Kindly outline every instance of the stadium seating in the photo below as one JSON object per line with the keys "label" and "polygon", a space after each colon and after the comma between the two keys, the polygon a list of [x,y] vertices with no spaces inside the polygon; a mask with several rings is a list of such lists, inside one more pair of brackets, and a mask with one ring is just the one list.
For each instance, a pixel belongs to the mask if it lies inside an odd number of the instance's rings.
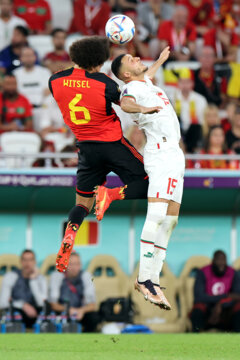
{"label": "stadium seating", "polygon": [[70,24],[73,14],[73,10],[72,1],[70,0],[48,0],[49,5],[50,5],[52,16],[52,24],[53,28],[62,28],[68,31]]}
{"label": "stadium seating", "polygon": [[45,55],[49,52],[53,51],[54,49],[52,41],[52,37],[49,35],[30,35],[28,38],[29,45],[35,50],[40,58],[41,59],[43,59]]}
{"label": "stadium seating", "polygon": [[[186,327],[186,323],[185,318],[181,312],[182,307],[184,302],[184,295],[182,287],[180,286],[181,284],[175,276],[171,272],[165,262],[163,269],[160,282],[162,287],[166,287],[165,293],[172,307],[171,311],[162,310],[158,307],[145,300],[143,296],[138,293],[132,286],[131,297],[134,304],[135,314],[134,320],[136,324],[137,323],[143,324],[147,326],[155,332],[163,333],[184,332]],[[136,278],[138,273],[138,265],[131,277],[131,283],[134,284]]]}
{"label": "stadium seating", "polygon": [[239,257],[234,261],[233,266],[233,268],[238,271],[240,271],[240,257]]}
{"label": "stadium seating", "polygon": [[4,255],[0,255],[0,289],[1,287],[2,279],[4,275],[8,272],[20,267],[20,257],[14,254],[2,254]]}
{"label": "stadium seating", "polygon": [[93,279],[96,291],[97,303],[99,304],[108,298],[121,297],[127,297],[129,294],[129,280],[128,276],[124,273],[116,259],[112,256],[108,255],[96,255],[91,261],[88,267],[87,271],[93,275]]}
{"label": "stadium seating", "polygon": [[56,152],[61,152],[64,147],[68,145],[72,145],[73,143],[73,138],[71,137],[66,137],[64,134],[56,132],[51,132],[53,133],[47,133],[49,134],[45,135],[45,140],[53,143]]}
{"label": "stadium seating", "polygon": [[82,37],[83,39],[83,36],[77,33],[76,34],[72,34],[68,36],[65,43],[65,47],[66,51],[69,51],[69,48],[73,42],[81,39]]}
{"label": "stadium seating", "polygon": [[[196,270],[210,264],[211,260],[209,257],[205,256],[193,256],[189,258],[185,264],[183,269],[180,275],[179,280],[184,292],[185,296],[185,305],[182,309],[183,315],[187,318],[193,306],[193,289],[195,280]],[[188,329],[191,328],[190,320],[189,322],[187,319]]]}
{"label": "stadium seating", "polygon": [[51,254],[45,258],[40,268],[40,270],[41,274],[45,276],[48,280],[50,274],[54,271],[55,271],[56,261],[56,254]]}
{"label": "stadium seating", "polygon": [[30,167],[36,159],[32,158],[24,157],[24,155],[28,153],[31,154],[37,154],[40,150],[41,145],[41,141],[40,137],[36,133],[24,132],[6,132],[1,135],[0,140],[0,145],[3,153],[16,153],[22,155],[22,157],[14,158],[6,158],[4,165],[8,168]]}

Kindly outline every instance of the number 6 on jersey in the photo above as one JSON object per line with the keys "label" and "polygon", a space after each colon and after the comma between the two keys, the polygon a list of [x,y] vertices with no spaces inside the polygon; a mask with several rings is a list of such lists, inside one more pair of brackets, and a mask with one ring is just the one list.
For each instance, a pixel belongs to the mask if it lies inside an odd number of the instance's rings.
{"label": "number 6 on jersey", "polygon": [[[86,107],[78,106],[77,105],[80,100],[81,102],[82,96],[82,94],[76,94],[76,95],[71,101],[69,104],[70,114],[71,121],[77,125],[82,125],[88,123],[91,119],[90,113],[88,109]],[[77,119],[76,114],[76,112],[83,112],[84,114],[84,119]]]}

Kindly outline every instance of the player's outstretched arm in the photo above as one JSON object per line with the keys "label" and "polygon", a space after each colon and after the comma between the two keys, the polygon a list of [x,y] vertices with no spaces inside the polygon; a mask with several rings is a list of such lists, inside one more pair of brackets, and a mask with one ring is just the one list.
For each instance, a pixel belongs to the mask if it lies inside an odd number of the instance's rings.
{"label": "player's outstretched arm", "polygon": [[125,96],[121,99],[121,109],[126,112],[129,113],[134,113],[153,114],[158,112],[163,108],[159,106],[149,107],[145,107],[140,105],[135,102],[134,98]]}
{"label": "player's outstretched arm", "polygon": [[170,48],[168,45],[161,53],[158,59],[152,66],[150,66],[146,73],[147,76],[151,79],[153,79],[156,73],[159,68],[168,58],[170,54]]}

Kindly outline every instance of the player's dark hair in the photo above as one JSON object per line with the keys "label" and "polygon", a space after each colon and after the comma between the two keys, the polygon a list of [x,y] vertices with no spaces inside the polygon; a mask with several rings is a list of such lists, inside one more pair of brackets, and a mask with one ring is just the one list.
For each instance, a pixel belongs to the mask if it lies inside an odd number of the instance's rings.
{"label": "player's dark hair", "polygon": [[120,70],[122,63],[121,64],[122,59],[125,55],[126,54],[122,54],[120,55],[114,59],[111,66],[111,70],[114,75],[118,78],[119,76]]}
{"label": "player's dark hair", "polygon": [[60,28],[56,28],[52,30],[51,35],[53,37],[59,32],[64,32],[62,33],[66,34],[66,31],[64,29]]}
{"label": "player's dark hair", "polygon": [[24,26],[19,25],[14,28],[14,29],[21,33],[23,36],[27,37],[29,35],[29,31],[28,28],[24,27]]}
{"label": "player's dark hair", "polygon": [[91,70],[93,68],[103,64],[109,57],[109,41],[106,37],[94,36],[86,37],[73,43],[70,48],[70,56],[72,61],[80,67],[87,70]]}
{"label": "player's dark hair", "polygon": [[22,251],[21,256],[21,260],[25,254],[29,254],[29,253],[33,255],[35,259],[35,254],[32,250],[28,249],[26,249]]}

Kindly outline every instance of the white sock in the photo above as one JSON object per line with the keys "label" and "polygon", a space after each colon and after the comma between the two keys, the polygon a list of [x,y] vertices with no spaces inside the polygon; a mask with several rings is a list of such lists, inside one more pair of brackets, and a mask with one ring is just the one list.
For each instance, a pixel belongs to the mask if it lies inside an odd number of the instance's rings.
{"label": "white sock", "polygon": [[177,224],[178,220],[178,216],[171,216],[167,215],[164,220],[163,222],[158,228],[155,240],[154,249],[153,259],[152,264],[151,281],[155,284],[159,284],[159,278],[163,265],[166,256],[166,252],[169,240],[172,233],[172,232]]}
{"label": "white sock", "polygon": [[147,215],[141,236],[140,249],[140,257],[139,274],[138,279],[141,283],[151,278],[152,270],[153,258],[155,238],[156,238],[157,232],[159,226],[162,222],[166,215],[167,211],[168,204],[161,202],[149,202],[148,205]]}

